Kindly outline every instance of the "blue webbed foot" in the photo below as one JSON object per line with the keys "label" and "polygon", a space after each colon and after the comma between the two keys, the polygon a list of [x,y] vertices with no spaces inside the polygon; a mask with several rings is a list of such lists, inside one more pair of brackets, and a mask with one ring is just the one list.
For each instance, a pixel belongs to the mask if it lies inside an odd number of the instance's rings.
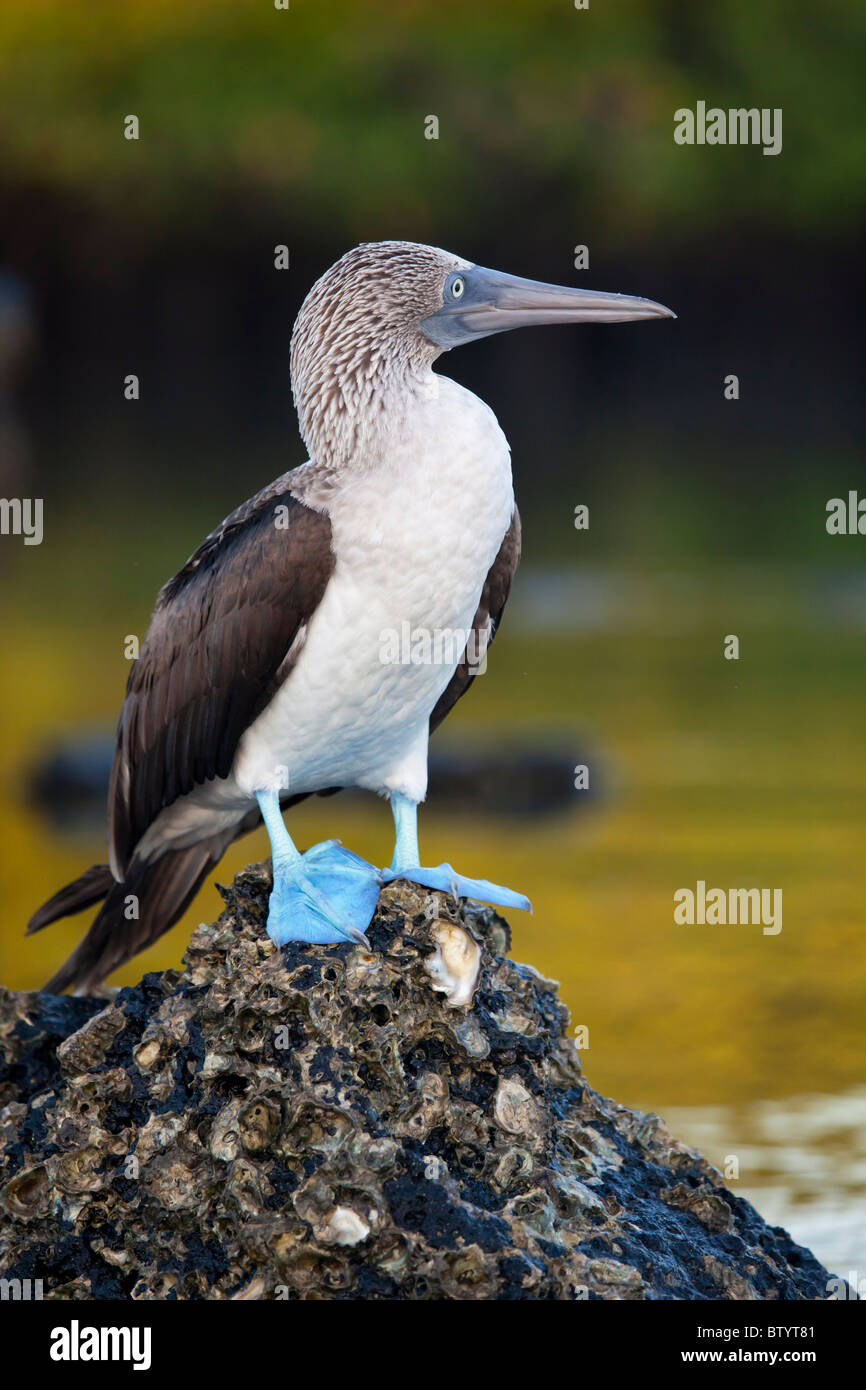
{"label": "blue webbed foot", "polygon": [[378,870],[334,840],[315,845],[298,857],[275,856],[273,861],[274,885],[270,896],[267,932],[276,945],[282,946],[291,941],[325,944],[351,941],[370,946],[364,933],[374,914],[382,881]]}
{"label": "blue webbed foot", "polygon": [[484,879],[473,879],[460,874],[447,862],[435,867],[422,867],[390,868],[382,871],[382,880],[386,883],[402,878],[433,889],[450,893],[456,898],[471,898],[501,906],[532,912],[530,900],[524,895]]}

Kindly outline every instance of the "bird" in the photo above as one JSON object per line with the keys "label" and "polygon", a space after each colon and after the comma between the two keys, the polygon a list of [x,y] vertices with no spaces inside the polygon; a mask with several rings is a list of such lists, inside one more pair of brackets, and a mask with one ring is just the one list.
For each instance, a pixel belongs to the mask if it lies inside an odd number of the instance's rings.
{"label": "bird", "polygon": [[[501,620],[520,555],[520,519],[514,496],[509,445],[490,407],[433,366],[442,353],[501,331],[546,324],[675,318],[671,310],[650,299],[528,280],[484,267],[437,247],[402,240],[358,244],[341,257],[313,284],[295,320],[290,349],[291,385],[308,461],[280,476],[224,519],[161,590],[129,679],[119,719],[108,796],[108,864],[94,865],[40,907],[27,932],[101,902],[90,929],[45,989],[86,994],[175,923],[232,841],[263,823],[269,836],[273,875],[266,929],[274,943],[363,944],[383,886],[399,878],[460,897],[531,911],[529,899],[515,890],[420,860],[416,811],[426,794],[428,738],[469,689]],[[333,838],[299,851],[286,826],[284,812],[311,794],[327,795],[350,785],[387,799],[394,819],[394,852],[388,868],[376,868]]]}

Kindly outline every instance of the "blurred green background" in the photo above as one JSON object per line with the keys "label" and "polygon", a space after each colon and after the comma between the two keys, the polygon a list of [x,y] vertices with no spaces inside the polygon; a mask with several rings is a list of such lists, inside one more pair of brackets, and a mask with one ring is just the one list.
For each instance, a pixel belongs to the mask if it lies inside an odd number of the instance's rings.
{"label": "blurred green background", "polygon": [[[0,536],[3,654],[0,670],[0,979],[19,989],[39,986],[81,936],[86,917],[22,940],[28,914],[59,885],[105,855],[103,831],[91,816],[50,816],[32,784],[56,747],[114,725],[127,673],[123,637],[143,633],[157,588],[233,505],[303,457],[288,385],[290,324],[309,285],[351,243],[385,237],[428,241],[515,274],[651,296],[679,312],[676,325],[562,328],[494,337],[438,364],[490,402],[510,439],[525,531],[524,565],[488,668],[440,736],[512,760],[542,740],[561,758],[561,792],[532,817],[428,805],[422,823],[425,854],[521,887],[534,899],[534,918],[514,921],[516,955],[559,979],[574,1022],[590,1028],[585,1064],[592,1083],[625,1103],[663,1112],[716,1163],[742,1155],[740,1190],[758,1193],[829,1262],[866,1258],[864,1108],[866,537],[826,535],[826,500],[865,485],[861,406],[864,11],[851,0],[804,8],[774,0],[723,0],[709,8],[668,0],[575,10],[566,0],[346,2],[293,0],[288,11],[241,0],[124,1],[5,0],[0,26],[0,494],[45,498],[44,544]],[[672,893],[702,877],[709,885],[782,888],[784,930],[674,926]],[[755,147],[680,147],[673,142],[673,111],[697,104],[783,108],[784,145],[775,159]],[[337,799],[300,808],[291,825],[302,844],[335,834],[377,863],[389,854],[389,814],[377,801]],[[192,926],[220,907],[209,885],[182,924],[113,980],[178,963]],[[217,878],[268,852],[262,834],[234,847]],[[781,1102],[796,1120],[770,1147],[758,1138]],[[593,793],[571,791],[572,767],[589,760]],[[123,377],[140,375],[142,400],[124,401]],[[725,634],[741,637],[740,661],[722,659]],[[291,269],[274,270],[274,245],[290,247]],[[589,531],[573,529],[576,504],[590,505]],[[740,400],[723,399],[726,374],[739,375]],[[589,270],[574,271],[574,246],[589,246]],[[126,115],[139,116],[140,140],[122,138]],[[439,140],[423,138],[427,115],[439,117]]]}

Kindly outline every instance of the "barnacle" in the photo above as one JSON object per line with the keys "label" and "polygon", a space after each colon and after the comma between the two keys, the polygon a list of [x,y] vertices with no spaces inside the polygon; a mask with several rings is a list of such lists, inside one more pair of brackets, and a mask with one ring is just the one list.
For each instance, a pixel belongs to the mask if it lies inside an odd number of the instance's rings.
{"label": "barnacle", "polygon": [[447,1003],[453,1007],[463,1007],[471,1003],[481,966],[481,951],[479,945],[469,933],[459,925],[444,921],[438,921],[431,928],[437,951],[425,961],[425,968],[434,981],[433,988],[445,994]]}

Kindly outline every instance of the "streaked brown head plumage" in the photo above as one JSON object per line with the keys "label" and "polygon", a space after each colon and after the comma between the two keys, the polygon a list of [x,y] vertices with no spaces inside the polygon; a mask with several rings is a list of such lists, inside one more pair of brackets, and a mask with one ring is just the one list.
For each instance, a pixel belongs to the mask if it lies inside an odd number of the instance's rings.
{"label": "streaked brown head plumage", "polygon": [[338,260],[311,288],[296,319],[291,346],[292,386],[302,434],[313,458],[322,464],[358,463],[377,421],[403,384],[428,372],[431,362],[443,351],[424,335],[420,323],[440,306],[447,276],[469,263],[440,249],[412,242],[390,241],[358,245]]}

